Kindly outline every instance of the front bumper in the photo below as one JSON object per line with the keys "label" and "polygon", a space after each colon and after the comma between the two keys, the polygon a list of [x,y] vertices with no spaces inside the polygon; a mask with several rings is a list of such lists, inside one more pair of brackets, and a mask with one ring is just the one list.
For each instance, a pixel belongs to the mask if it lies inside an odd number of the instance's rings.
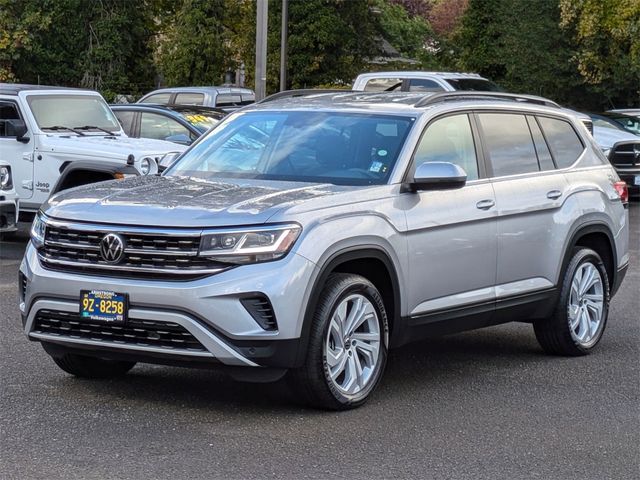
{"label": "front bumper", "polygon": [[[87,354],[106,357],[120,353],[134,353],[140,362],[162,363],[173,358],[217,362],[231,366],[253,367],[262,366],[288,368],[296,365],[308,286],[316,270],[315,265],[304,258],[292,253],[280,261],[239,267],[209,277],[188,282],[151,281],[73,274],[45,269],[39,262],[36,249],[29,243],[21,267],[21,292],[20,305],[25,333],[30,339],[75,349],[80,348]],[[156,324],[166,323],[168,328],[181,328],[187,337],[195,339],[203,348],[199,350],[183,348],[174,344],[169,346],[125,336],[117,332],[84,328],[73,316],[79,312],[80,290],[108,290],[125,293],[129,296],[129,320],[133,325],[148,322]],[[267,296],[272,306],[277,323],[277,330],[264,330],[240,301],[248,295],[257,293]],[[41,318],[47,311],[63,317],[62,328],[53,331],[42,328]],[[149,340],[157,337],[157,332],[145,334]],[[64,315],[71,316],[71,323],[66,323]]]}
{"label": "front bumper", "polygon": [[18,206],[17,200],[0,200],[0,232],[11,232],[17,230]]}

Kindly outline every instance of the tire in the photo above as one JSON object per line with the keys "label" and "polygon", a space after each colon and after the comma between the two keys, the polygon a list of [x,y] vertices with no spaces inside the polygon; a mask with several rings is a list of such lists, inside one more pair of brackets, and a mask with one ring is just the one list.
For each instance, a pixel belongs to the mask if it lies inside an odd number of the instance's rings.
{"label": "tire", "polygon": [[[578,356],[589,354],[596,346],[602,337],[607,323],[610,297],[610,288],[606,269],[598,253],[587,248],[577,246],[563,276],[560,292],[555,310],[551,317],[534,322],[534,330],[537,340],[545,351],[551,355]],[[583,288],[589,284],[592,285],[583,292]],[[596,308],[600,299],[600,309]],[[585,284],[580,283],[584,280]]]}
{"label": "tire", "polygon": [[95,379],[103,379],[112,378],[124,375],[135,366],[136,362],[110,360],[68,353],[66,353],[61,356],[52,356],[54,362],[64,371],[77,377]]}
{"label": "tire", "polygon": [[[318,408],[333,410],[344,410],[357,407],[365,403],[380,381],[386,364],[388,345],[388,321],[382,297],[374,285],[364,277],[352,274],[337,273],[329,276],[318,299],[317,307],[313,315],[308,347],[304,364],[299,368],[291,371],[289,377],[294,389],[306,403]],[[356,316],[360,318],[355,328],[351,328],[351,322]]]}

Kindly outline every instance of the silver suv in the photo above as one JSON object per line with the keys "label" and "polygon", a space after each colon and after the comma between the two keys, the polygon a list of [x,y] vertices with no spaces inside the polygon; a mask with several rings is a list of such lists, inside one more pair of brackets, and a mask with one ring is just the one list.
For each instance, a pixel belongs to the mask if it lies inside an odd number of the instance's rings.
{"label": "silver suv", "polygon": [[34,220],[31,240],[20,269],[20,307],[27,338],[38,341],[64,371],[83,377],[108,377],[125,373],[138,362],[193,366],[224,366],[237,378],[257,381],[276,380],[286,375],[306,401],[323,408],[346,409],[365,403],[382,377],[389,349],[426,337],[514,321],[530,321],[542,348],[551,354],[582,355],[590,352],[602,338],[610,302],[624,276],[629,261],[626,187],[581,123],[557,108],[541,106],[536,98],[507,95],[324,93],[296,97],[284,95],[234,113],[198,141],[161,176],[140,177],[75,188],[52,197]]}

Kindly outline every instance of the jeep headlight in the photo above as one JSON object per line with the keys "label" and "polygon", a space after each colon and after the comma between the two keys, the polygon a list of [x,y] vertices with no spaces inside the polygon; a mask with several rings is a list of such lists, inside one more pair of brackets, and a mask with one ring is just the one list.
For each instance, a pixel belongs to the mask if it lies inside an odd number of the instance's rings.
{"label": "jeep headlight", "polygon": [[154,160],[148,157],[146,157],[141,160],[140,165],[140,170],[143,176],[144,175],[148,175],[151,169],[151,163]]}
{"label": "jeep headlight", "polygon": [[201,238],[199,254],[221,262],[233,264],[245,264],[256,263],[280,259],[288,253],[301,232],[301,227],[296,224],[287,224],[262,227],[204,232]]}
{"label": "jeep headlight", "polygon": [[41,248],[44,244],[46,223],[41,213],[37,213],[35,217],[31,227],[30,236],[32,242],[36,248]]}
{"label": "jeep headlight", "polygon": [[12,187],[11,168],[8,166],[0,166],[0,190],[10,190]]}

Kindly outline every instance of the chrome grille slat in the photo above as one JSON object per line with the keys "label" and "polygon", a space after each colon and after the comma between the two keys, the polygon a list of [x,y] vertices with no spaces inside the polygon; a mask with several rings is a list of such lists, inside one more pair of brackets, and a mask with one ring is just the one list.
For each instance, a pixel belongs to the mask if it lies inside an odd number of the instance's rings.
{"label": "chrome grille slat", "polygon": [[[101,226],[99,231],[85,229],[79,224],[67,224],[57,221],[47,223],[44,246],[38,252],[41,262],[47,268],[87,274],[104,274],[111,271],[119,276],[153,278],[170,277],[179,280],[214,274],[229,268],[229,265],[198,256],[201,233],[192,231],[155,231],[151,229],[143,231],[129,227],[114,226],[109,228]],[[109,233],[115,233],[124,239],[124,254],[121,260],[116,264],[108,262],[103,258],[100,249],[103,236]]]}

